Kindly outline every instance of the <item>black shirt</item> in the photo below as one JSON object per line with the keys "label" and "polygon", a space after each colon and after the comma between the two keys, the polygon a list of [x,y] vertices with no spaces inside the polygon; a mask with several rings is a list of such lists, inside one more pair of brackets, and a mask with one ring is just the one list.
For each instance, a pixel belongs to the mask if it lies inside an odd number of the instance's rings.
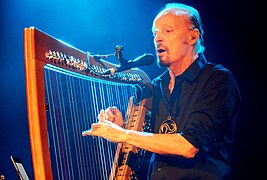
{"label": "black shirt", "polygon": [[167,71],[152,81],[153,87],[152,120],[154,120],[153,129],[153,133],[179,133],[199,150],[196,156],[191,159],[187,159],[180,156],[166,156],[155,154],[152,156],[153,168],[153,172],[150,179],[220,179],[224,177],[228,177],[231,173],[230,162],[232,148],[234,137],[235,121],[240,100],[239,90],[236,82],[231,72],[219,64],[208,63],[203,54],[199,54],[199,57],[180,75],[175,78],[175,86],[171,95],[168,87],[170,80],[169,72]]}

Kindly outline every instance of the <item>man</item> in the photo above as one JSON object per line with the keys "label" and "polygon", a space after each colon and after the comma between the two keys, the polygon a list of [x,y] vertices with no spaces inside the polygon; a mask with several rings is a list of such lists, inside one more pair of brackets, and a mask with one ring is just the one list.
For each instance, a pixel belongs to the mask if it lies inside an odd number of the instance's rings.
{"label": "man", "polygon": [[83,132],[83,135],[90,135],[102,137],[114,142],[125,142],[154,153],[151,158],[150,169],[147,179],[229,179],[231,174],[230,161],[234,135],[236,115],[240,101],[240,97],[238,87],[234,78],[230,71],[220,65],[209,63],[204,56],[203,33],[202,24],[198,11],[192,7],[178,3],[172,3],[167,5],[154,19],[152,30],[154,35],[154,43],[158,60],[158,64],[167,68],[168,70],[153,80],[153,91],[152,118],[154,122],[153,133],[141,132],[127,130],[122,128],[123,120],[121,113],[116,107],[111,107],[105,110],[101,110],[98,123],[92,125],[90,130]]}

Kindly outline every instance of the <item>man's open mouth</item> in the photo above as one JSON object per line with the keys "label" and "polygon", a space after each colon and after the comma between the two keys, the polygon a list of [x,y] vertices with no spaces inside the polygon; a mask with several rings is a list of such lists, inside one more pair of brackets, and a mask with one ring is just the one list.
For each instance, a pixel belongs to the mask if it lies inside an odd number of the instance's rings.
{"label": "man's open mouth", "polygon": [[158,48],[157,51],[158,54],[164,53],[166,50],[167,49],[162,48]]}

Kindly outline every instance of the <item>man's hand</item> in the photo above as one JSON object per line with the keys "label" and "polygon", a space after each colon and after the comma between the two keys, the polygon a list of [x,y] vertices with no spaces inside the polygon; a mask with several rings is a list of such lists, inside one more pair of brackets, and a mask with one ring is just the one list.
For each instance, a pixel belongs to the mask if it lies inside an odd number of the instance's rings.
{"label": "man's hand", "polygon": [[113,106],[114,107],[109,107],[105,110],[102,109],[99,114],[98,117],[98,118],[100,122],[104,120],[107,120],[113,123],[114,123],[119,126],[122,127],[124,123],[123,120],[122,114],[117,107]]}
{"label": "man's hand", "polygon": [[98,136],[106,139],[110,141],[118,143],[120,142],[124,142],[125,140],[126,130],[119,126],[115,124],[110,121],[106,120],[101,120],[97,123],[93,123],[91,127],[91,129],[82,132],[82,135],[85,136],[89,135],[94,136]]}
{"label": "man's hand", "polygon": [[123,119],[122,114],[117,107],[113,106],[114,107],[109,107],[105,110],[102,109],[98,115],[98,123],[94,123],[91,125],[91,129],[82,132],[82,136],[86,136],[89,135],[94,136],[98,136],[104,138],[113,142],[123,142],[125,139],[126,130],[122,128],[124,123],[123,124]]}

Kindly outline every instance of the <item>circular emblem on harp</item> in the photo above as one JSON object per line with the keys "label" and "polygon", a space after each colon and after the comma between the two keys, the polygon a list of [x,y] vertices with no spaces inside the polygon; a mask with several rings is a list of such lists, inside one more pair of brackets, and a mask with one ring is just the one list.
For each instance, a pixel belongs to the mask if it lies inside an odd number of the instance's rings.
{"label": "circular emblem on harp", "polygon": [[171,117],[172,116],[168,116],[168,118],[160,125],[159,132],[161,134],[172,134],[177,133],[177,126],[175,122]]}

